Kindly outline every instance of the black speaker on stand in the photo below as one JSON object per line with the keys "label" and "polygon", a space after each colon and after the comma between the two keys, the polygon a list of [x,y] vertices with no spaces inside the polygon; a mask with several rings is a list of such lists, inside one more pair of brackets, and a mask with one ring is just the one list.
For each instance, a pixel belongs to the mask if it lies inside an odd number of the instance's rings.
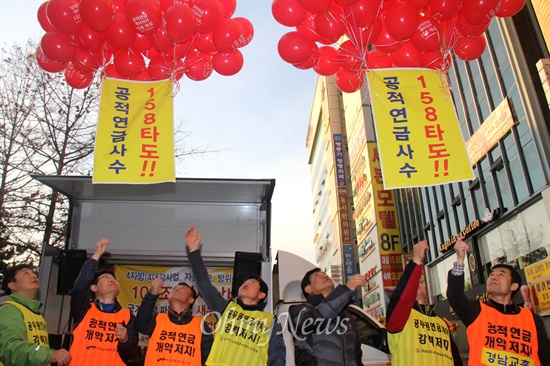
{"label": "black speaker on stand", "polygon": [[262,258],[260,253],[250,252],[240,252],[235,252],[234,263],[233,279],[232,286],[232,297],[236,297],[239,289],[242,284],[247,276],[252,274],[256,275],[261,276],[261,268],[262,270],[261,258]]}
{"label": "black speaker on stand", "polygon": [[65,295],[69,294],[73,287],[74,282],[78,276],[83,265],[87,258],[87,251],[82,249],[80,250],[65,250],[61,251],[58,258],[59,262],[57,288],[57,295]]}

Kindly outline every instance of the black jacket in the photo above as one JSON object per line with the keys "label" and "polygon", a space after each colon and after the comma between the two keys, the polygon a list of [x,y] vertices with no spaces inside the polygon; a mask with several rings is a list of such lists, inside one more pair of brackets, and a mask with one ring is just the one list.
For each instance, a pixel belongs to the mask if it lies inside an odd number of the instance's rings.
{"label": "black jacket", "polygon": [[353,293],[348,287],[341,285],[335,288],[326,298],[322,295],[310,295],[305,303],[291,306],[289,310],[289,323],[290,330],[294,337],[295,351],[296,366],[307,365],[325,365],[330,366],[337,365],[341,366],[362,365],[362,355],[360,339],[353,318],[346,308],[352,299]]}

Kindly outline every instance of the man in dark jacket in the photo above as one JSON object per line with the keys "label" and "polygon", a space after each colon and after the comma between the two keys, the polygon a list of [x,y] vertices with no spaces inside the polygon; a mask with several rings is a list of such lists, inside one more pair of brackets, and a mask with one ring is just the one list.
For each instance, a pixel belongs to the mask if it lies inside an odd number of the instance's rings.
{"label": "man in dark jacket", "polygon": [[[451,336],[446,322],[435,314],[435,306],[429,304],[427,288],[420,283],[426,251],[430,248],[425,240],[414,245],[413,252],[413,258],[406,266],[397,286],[390,299],[386,316],[389,344],[392,357],[392,366],[419,366],[432,365],[462,366],[462,362],[457,348]],[[416,325],[425,324],[421,327]]]}
{"label": "man in dark jacket", "polygon": [[202,233],[191,227],[186,233],[186,241],[189,252],[188,258],[198,288],[207,306],[218,315],[217,329],[214,335],[214,342],[206,365],[211,366],[223,365],[258,366],[266,365],[275,366],[285,366],[286,350],[282,334],[281,326],[273,315],[262,311],[268,292],[268,285],[258,276],[253,274],[246,277],[233,301],[225,299],[212,284],[200,252]]}
{"label": "man in dark jacket", "polygon": [[490,300],[485,303],[475,300],[469,300],[464,293],[464,260],[469,249],[468,244],[459,238],[454,247],[457,256],[457,260],[448,275],[447,297],[450,305],[466,327],[468,341],[470,348],[469,365],[484,365],[495,364],[499,360],[510,360],[506,363],[537,365],[550,366],[550,343],[542,319],[536,314],[513,303],[512,297],[521,288],[521,277],[513,267],[503,264],[494,265],[487,280],[487,292],[490,296]]}
{"label": "man in dark jacket", "polygon": [[335,286],[334,281],[325,273],[318,268],[314,268],[306,273],[301,282],[301,288],[308,302],[289,307],[290,323],[290,329],[294,337],[296,365],[325,365],[329,366],[336,365],[342,366],[363,365],[360,338],[357,332],[355,322],[352,316],[346,309],[352,298],[357,287],[366,285],[365,276],[358,274],[351,276],[346,285]]}
{"label": "man in dark jacket", "polygon": [[180,283],[172,289],[169,299],[169,308],[167,314],[160,313],[153,317],[155,305],[159,297],[159,291],[165,282],[160,278],[156,278],[152,283],[150,291],[144,297],[136,317],[136,328],[141,333],[151,336],[145,360],[145,366],[152,366],[169,365],[176,363],[195,365],[200,364],[205,365],[213,342],[212,332],[202,318],[192,315],[192,308],[197,296],[196,291],[186,283]]}
{"label": "man in dark jacket", "polygon": [[108,365],[113,366],[126,364],[131,359],[138,355],[138,333],[135,327],[135,318],[127,309],[123,309],[116,299],[120,291],[120,286],[118,280],[111,271],[102,269],[98,272],[99,260],[110,243],[109,239],[102,239],[98,240],[93,256],[85,262],[74,284],[71,293],[71,316],[74,322],[73,341],[70,351],[73,363],[80,366],[91,365]]}

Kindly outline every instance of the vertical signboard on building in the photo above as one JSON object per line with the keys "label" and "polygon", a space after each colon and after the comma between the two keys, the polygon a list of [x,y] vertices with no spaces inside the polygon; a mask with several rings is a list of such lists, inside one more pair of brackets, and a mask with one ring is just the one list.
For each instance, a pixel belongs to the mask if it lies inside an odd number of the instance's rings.
{"label": "vertical signboard on building", "polygon": [[378,235],[378,242],[380,253],[381,267],[383,279],[383,284],[385,288],[395,287],[402,273],[402,265],[401,259],[402,249],[398,223],[398,217],[395,196],[393,190],[385,190],[383,183],[377,144],[370,142],[367,144],[370,167],[372,179],[372,186],[373,198]]}
{"label": "vertical signboard on building", "polygon": [[333,144],[335,159],[335,164],[338,194],[338,208],[340,227],[340,236],[344,245],[348,244],[352,244],[352,233],[350,227],[349,206],[346,179],[345,165],[343,147],[342,134],[333,134]]}

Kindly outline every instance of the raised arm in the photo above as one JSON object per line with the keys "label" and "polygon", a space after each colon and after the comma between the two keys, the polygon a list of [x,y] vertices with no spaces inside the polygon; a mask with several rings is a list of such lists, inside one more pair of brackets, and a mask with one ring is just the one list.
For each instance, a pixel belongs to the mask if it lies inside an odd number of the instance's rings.
{"label": "raised arm", "polygon": [[155,278],[157,279],[153,280],[151,285],[150,290],[145,296],[142,301],[136,316],[136,328],[140,333],[151,336],[156,326],[155,308],[156,302],[159,297],[159,292],[160,288],[164,285],[164,281],[160,278]]}
{"label": "raised arm", "polygon": [[387,312],[387,328],[389,332],[400,332],[404,327],[408,319],[416,299],[422,271],[422,267],[426,252],[429,250],[428,242],[425,240],[414,245],[413,250],[413,257],[412,261],[408,263],[390,299]]}
{"label": "raised arm", "polygon": [[228,303],[228,302],[218,291],[215,286],[211,283],[209,275],[201,255],[200,252],[202,233],[196,231],[195,227],[191,227],[186,233],[186,242],[189,253],[188,257],[191,268],[198,288],[201,293],[206,304],[211,310],[219,313],[220,314],[224,311]]}
{"label": "raised arm", "polygon": [[476,319],[480,312],[480,306],[478,301],[470,300],[466,297],[464,290],[464,260],[469,248],[467,244],[463,240],[461,236],[455,244],[454,248],[458,258],[454,264],[453,269],[448,272],[448,280],[447,295],[449,303],[455,313],[465,325],[467,327]]}

